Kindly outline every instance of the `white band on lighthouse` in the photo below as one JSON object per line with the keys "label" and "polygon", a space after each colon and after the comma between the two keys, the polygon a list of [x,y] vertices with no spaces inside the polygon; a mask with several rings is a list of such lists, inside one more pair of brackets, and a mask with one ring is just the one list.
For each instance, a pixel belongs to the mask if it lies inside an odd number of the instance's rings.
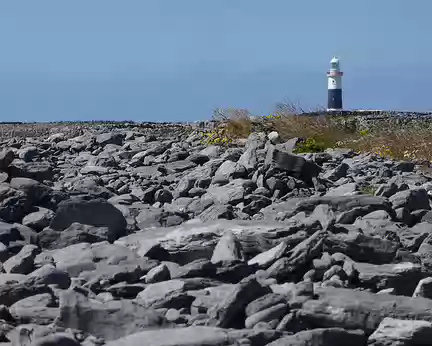
{"label": "white band on lighthouse", "polygon": [[342,81],[340,76],[336,77],[329,77],[328,80],[328,89],[342,89]]}

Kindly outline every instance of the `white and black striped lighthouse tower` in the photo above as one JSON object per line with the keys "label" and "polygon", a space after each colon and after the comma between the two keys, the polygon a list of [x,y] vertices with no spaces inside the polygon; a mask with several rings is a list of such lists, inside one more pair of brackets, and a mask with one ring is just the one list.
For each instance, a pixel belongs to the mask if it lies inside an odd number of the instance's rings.
{"label": "white and black striped lighthouse tower", "polygon": [[327,111],[340,111],[343,109],[342,96],[342,80],[343,72],[340,71],[339,59],[335,57],[331,61],[331,69],[327,72],[328,82],[328,102]]}

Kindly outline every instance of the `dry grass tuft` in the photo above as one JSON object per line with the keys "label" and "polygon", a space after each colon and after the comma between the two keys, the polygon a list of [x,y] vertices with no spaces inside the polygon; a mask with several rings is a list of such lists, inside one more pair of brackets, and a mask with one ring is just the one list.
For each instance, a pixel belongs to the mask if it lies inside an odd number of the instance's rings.
{"label": "dry grass tuft", "polygon": [[210,145],[230,145],[239,139],[247,138],[254,130],[253,122],[250,117],[250,113],[246,110],[231,109],[226,111],[218,110],[214,111],[213,119],[220,122],[219,126],[214,129],[203,133],[203,144]]}
{"label": "dry grass tuft", "polygon": [[392,132],[386,131],[376,131],[365,137],[356,144],[355,149],[360,152],[370,152],[379,156],[391,158],[399,160],[409,160],[423,162],[432,162],[432,133],[424,129],[400,129]]}
{"label": "dry grass tuft", "polygon": [[318,109],[307,111],[312,112],[316,115],[304,115],[305,110],[295,104],[279,104],[275,113],[269,116],[261,117],[259,122],[250,118],[250,113],[245,110],[232,110],[222,119],[223,123],[217,133],[220,138],[215,142],[231,144],[235,139],[246,138],[252,131],[277,131],[284,141],[295,137],[303,139],[296,152],[317,152],[339,147],[348,148],[358,152],[369,153],[379,156],[399,160],[410,160],[420,162],[432,162],[432,126],[418,126],[411,124],[400,125],[396,120],[384,123],[377,127],[361,128],[354,118],[339,116],[330,116],[326,115]]}
{"label": "dry grass tuft", "polygon": [[297,137],[305,140],[317,149],[321,148],[322,149],[317,151],[322,151],[327,148],[339,146],[341,142],[346,142],[353,138],[353,133],[346,128],[344,124],[337,121],[337,119],[332,119],[326,116],[283,115],[272,120],[271,119],[273,129],[278,132],[282,139],[286,140],[292,138]]}
{"label": "dry grass tuft", "polygon": [[240,138],[245,138],[249,136],[253,129],[253,124],[250,118],[248,113],[244,111],[239,111],[234,113],[226,123],[224,127],[226,135],[233,140]]}

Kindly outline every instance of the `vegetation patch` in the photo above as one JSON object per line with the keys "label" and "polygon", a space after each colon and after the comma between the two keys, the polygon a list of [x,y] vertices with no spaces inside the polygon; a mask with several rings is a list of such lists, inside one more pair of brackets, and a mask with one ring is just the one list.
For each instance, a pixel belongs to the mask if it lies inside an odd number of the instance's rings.
{"label": "vegetation patch", "polygon": [[367,185],[369,186],[364,186],[359,189],[359,190],[362,194],[371,195],[375,195],[376,190],[377,192],[377,187],[376,187],[372,185]]}
{"label": "vegetation patch", "polygon": [[398,160],[411,160],[421,162],[432,162],[432,120],[422,121],[408,121],[395,117],[390,117],[366,122],[362,116],[330,116],[323,110],[306,111],[293,104],[284,104],[277,107],[276,111],[269,115],[259,116],[253,116],[245,110],[231,110],[226,113],[218,111],[216,118],[219,124],[215,129],[206,133],[204,143],[230,146],[234,144],[238,138],[247,138],[251,132],[263,132],[267,134],[273,131],[277,131],[283,142],[292,138],[300,138],[295,153],[322,152],[329,148],[347,148],[360,153],[367,153],[378,156]]}

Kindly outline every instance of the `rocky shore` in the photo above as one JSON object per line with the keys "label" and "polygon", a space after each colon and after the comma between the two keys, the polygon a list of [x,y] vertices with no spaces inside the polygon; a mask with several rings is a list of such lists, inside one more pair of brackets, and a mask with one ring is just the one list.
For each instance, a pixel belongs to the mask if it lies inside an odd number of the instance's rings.
{"label": "rocky shore", "polygon": [[277,134],[253,133],[241,147],[202,146],[200,134],[179,125],[107,131],[103,127],[71,129],[66,126],[41,132],[36,136],[4,136],[0,153],[0,345],[47,346],[266,346],[337,346],[432,345],[432,176],[411,162],[395,162],[342,149],[302,155],[291,154],[296,140],[280,143]]}

